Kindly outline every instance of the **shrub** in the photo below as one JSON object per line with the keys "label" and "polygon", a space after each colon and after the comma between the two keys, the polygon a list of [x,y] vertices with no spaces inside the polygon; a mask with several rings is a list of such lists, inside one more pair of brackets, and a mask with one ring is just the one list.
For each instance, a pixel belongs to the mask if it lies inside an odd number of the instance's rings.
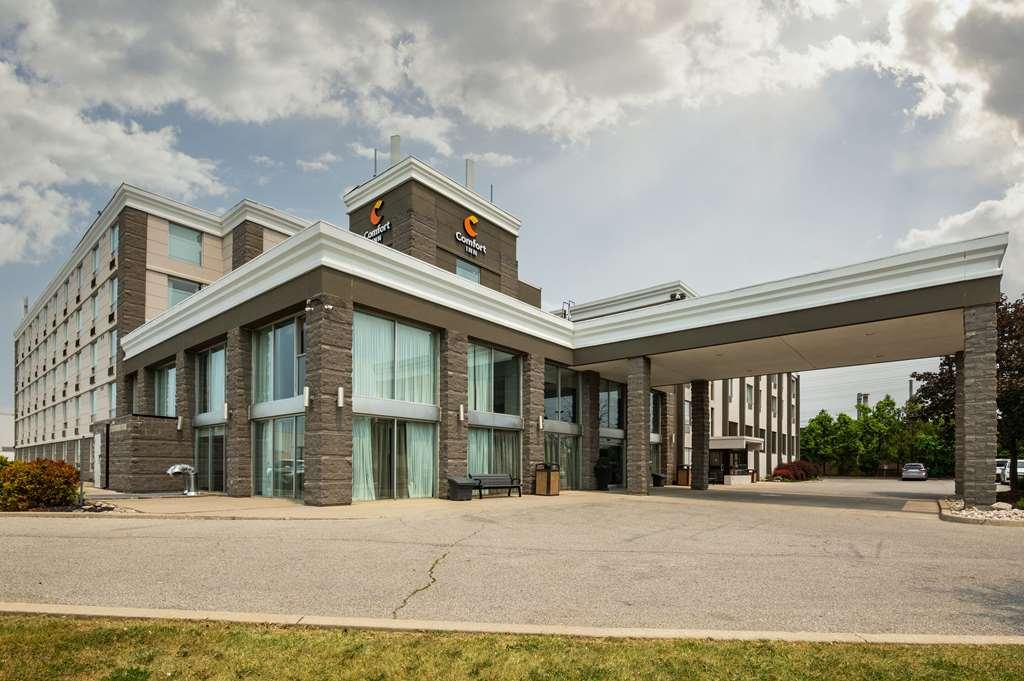
{"label": "shrub", "polygon": [[1016,503],[1016,507],[1019,509],[1024,510],[1024,498],[1020,498]]}
{"label": "shrub", "polygon": [[773,472],[773,477],[791,481],[802,481],[816,478],[820,475],[817,466],[810,461],[802,460],[796,460],[781,465],[775,468]]}
{"label": "shrub", "polygon": [[46,459],[42,459],[29,462],[21,461],[11,462],[0,469],[0,511],[25,511],[37,508],[46,508],[72,505],[77,499],[79,480],[79,473],[75,467],[64,462]]}

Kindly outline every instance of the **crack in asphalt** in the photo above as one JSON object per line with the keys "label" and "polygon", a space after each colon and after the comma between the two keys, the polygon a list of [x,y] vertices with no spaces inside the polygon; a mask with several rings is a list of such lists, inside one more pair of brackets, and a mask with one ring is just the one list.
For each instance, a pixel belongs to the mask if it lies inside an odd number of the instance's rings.
{"label": "crack in asphalt", "polygon": [[442,554],[436,557],[429,568],[427,573],[428,579],[427,583],[413,590],[403,598],[400,604],[391,612],[391,619],[397,619],[399,611],[405,608],[408,604],[416,595],[429,589],[438,581],[435,575],[435,571],[438,567],[455,547],[464,542],[469,540],[482,531],[486,526],[482,526],[465,536],[448,545]]}

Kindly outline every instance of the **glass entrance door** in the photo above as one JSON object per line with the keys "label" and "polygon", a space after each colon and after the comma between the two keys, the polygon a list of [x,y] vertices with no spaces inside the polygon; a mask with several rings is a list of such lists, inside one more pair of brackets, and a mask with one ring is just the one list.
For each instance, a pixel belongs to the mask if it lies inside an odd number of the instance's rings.
{"label": "glass entrance door", "polygon": [[435,493],[436,471],[436,452],[435,439],[436,427],[434,423],[380,417],[356,416],[353,420],[353,500],[360,501],[383,499],[432,497]]}
{"label": "glass entrance door", "polygon": [[211,426],[196,429],[196,440],[194,456],[194,465],[196,469],[197,488],[202,491],[224,491],[224,477],[225,439],[224,426]]}
{"label": "glass entrance door", "polygon": [[259,496],[271,496],[302,499],[304,480],[304,442],[305,416],[288,416],[255,422],[253,461],[253,494]]}
{"label": "glass entrance door", "polygon": [[608,481],[609,486],[620,487],[625,484],[625,464],[623,452],[623,441],[617,439],[601,438],[599,442],[599,451],[598,464],[607,467],[609,476]]}

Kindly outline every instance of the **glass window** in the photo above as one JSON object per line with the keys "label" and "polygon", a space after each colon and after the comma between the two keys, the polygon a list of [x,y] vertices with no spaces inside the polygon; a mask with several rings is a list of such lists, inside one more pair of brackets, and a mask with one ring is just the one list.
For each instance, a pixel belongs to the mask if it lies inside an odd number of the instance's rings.
{"label": "glass window", "polygon": [[651,390],[649,404],[650,412],[650,433],[657,434],[661,432],[661,415],[664,403],[664,395],[659,391]]}
{"label": "glass window", "polygon": [[650,446],[650,469],[652,473],[662,473],[663,460],[662,443],[652,443]]}
{"label": "glass window", "polygon": [[550,420],[558,420],[559,416],[558,381],[558,366],[546,363],[544,377],[544,418]]}
{"label": "glass window", "polygon": [[470,428],[468,442],[468,471],[470,475],[479,474],[507,474],[515,478],[520,478],[520,431],[483,428]]}
{"label": "glass window", "polygon": [[436,425],[431,423],[365,416],[353,417],[353,500],[361,501],[392,498],[411,498],[432,497],[435,492],[436,468]]}
{"label": "glass window", "polygon": [[199,283],[177,278],[168,277],[168,306],[172,307],[199,291],[202,287]]}
{"label": "glass window", "polygon": [[624,414],[625,398],[625,385],[620,383],[601,379],[599,383],[599,422],[602,427],[617,429],[623,429],[625,422]]}
{"label": "glass window", "polygon": [[516,415],[520,414],[520,372],[518,356],[485,346],[471,343],[469,347],[469,409],[477,411]]}
{"label": "glass window", "polygon": [[565,489],[581,489],[581,462],[578,437],[547,432],[544,438],[544,452],[545,462],[559,464],[561,487]]}
{"label": "glass window", "polygon": [[[117,391],[117,386],[116,382],[111,382],[109,390],[109,417],[113,419],[116,415]],[[66,413],[65,415],[65,421],[66,419]]]}
{"label": "glass window", "polygon": [[117,349],[118,339],[117,328],[111,330],[109,340],[110,340],[109,347],[109,357],[112,364],[115,360],[117,355]]}
{"label": "glass window", "polygon": [[460,258],[456,258],[456,274],[459,276],[476,283],[480,283],[480,268],[476,265]]}
{"label": "glass window", "polygon": [[95,275],[98,269],[99,259],[99,249],[98,245],[94,246],[91,252],[91,259],[92,271]]}
{"label": "glass window", "polygon": [[117,277],[113,277],[110,281],[110,291],[111,295],[110,302],[111,309],[115,309],[117,304],[118,292],[118,281]]}
{"label": "glass window", "polygon": [[303,495],[304,473],[304,438],[305,416],[288,416],[280,418],[256,421],[253,463],[253,494],[260,496],[272,496],[301,499]]}
{"label": "glass window", "polygon": [[119,225],[115,222],[110,229],[110,240],[111,254],[116,255],[118,250],[119,244]]}
{"label": "glass window", "polygon": [[358,396],[431,404],[436,404],[437,371],[435,334],[430,331],[366,313],[356,312],[353,321],[353,376],[354,394]]}
{"label": "glass window", "polygon": [[159,416],[176,416],[176,370],[174,366],[167,366],[155,370],[155,413]]}
{"label": "glass window", "polygon": [[222,413],[225,394],[225,349],[221,347],[215,349],[200,353],[197,357],[196,387],[197,391],[197,413],[201,414],[212,413]]}
{"label": "glass window", "polygon": [[169,227],[169,257],[197,265],[202,265],[202,232],[171,223]]}
{"label": "glass window", "polygon": [[751,408],[753,404],[753,387],[750,383],[745,385],[745,390],[746,408]]}
{"label": "glass window", "polygon": [[304,317],[299,317],[257,330],[253,337],[253,399],[254,403],[291,398],[301,394],[305,385],[305,358]]}
{"label": "glass window", "polygon": [[578,403],[578,381],[576,372],[565,368],[559,368],[560,409],[559,420],[566,422],[573,423],[577,423]]}

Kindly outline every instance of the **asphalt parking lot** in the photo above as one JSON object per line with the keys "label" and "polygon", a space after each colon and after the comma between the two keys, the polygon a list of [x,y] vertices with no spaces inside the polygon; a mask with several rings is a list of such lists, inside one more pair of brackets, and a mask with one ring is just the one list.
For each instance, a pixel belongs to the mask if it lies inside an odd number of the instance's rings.
{"label": "asphalt parking lot", "polygon": [[646,497],[590,492],[567,493],[557,497],[496,498],[460,503],[433,500],[363,504],[340,510],[332,520],[112,518],[0,518],[0,601],[500,622],[752,630],[964,634],[1024,634],[1024,582],[1018,575],[1024,560],[1024,529],[947,523],[937,520],[934,500],[951,492],[951,481],[920,482],[831,480],[796,484],[761,483],[751,488],[716,488],[705,493],[670,487]]}

